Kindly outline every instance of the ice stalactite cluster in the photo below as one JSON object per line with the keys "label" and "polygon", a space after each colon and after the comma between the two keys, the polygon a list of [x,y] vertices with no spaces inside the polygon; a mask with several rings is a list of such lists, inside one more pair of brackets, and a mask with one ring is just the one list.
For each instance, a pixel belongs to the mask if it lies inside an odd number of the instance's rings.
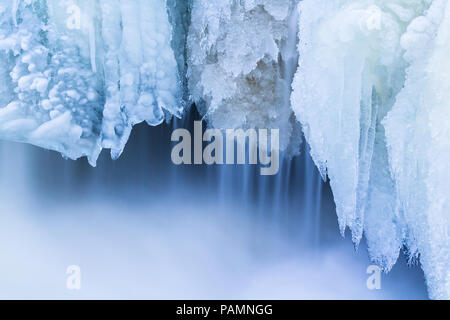
{"label": "ice stalactite cluster", "polygon": [[9,94],[3,97],[2,106],[0,110],[0,130],[2,138],[32,143],[42,147],[59,151],[68,157],[75,158],[86,155],[91,159],[97,158],[99,151],[99,134],[101,123],[101,98],[99,92],[101,83],[99,78],[94,74],[86,61],[89,52],[83,56],[83,49],[73,42],[77,39],[65,39],[54,34],[48,4],[44,1],[2,1],[0,5],[0,51],[2,67],[1,79],[2,87],[9,88]]}
{"label": "ice stalactite cluster", "polygon": [[64,156],[75,159],[86,155],[93,166],[102,148],[111,149],[114,159],[120,155],[130,134],[133,125],[145,121],[152,125],[160,124],[165,118],[173,115],[182,116],[182,96],[181,79],[172,44],[172,27],[169,21],[165,0],[154,1],[136,0],[127,1],[111,0],[96,1],[76,0],[1,0],[0,5],[0,42],[2,91],[6,88],[9,94],[2,97],[2,108],[0,112],[0,136],[7,139],[26,142],[61,152]]}
{"label": "ice stalactite cluster", "polygon": [[57,151],[72,159],[87,156],[93,166],[102,149],[111,149],[113,158],[120,156],[129,137],[133,125],[145,121],[152,125],[182,114],[184,107],[194,103],[212,127],[227,129],[238,128],[280,128],[280,147],[294,154],[301,142],[300,125],[310,146],[313,158],[323,177],[330,179],[342,234],[349,227],[356,245],[365,235],[372,259],[389,271],[394,265],[402,248],[406,247],[411,257],[421,259],[432,298],[450,298],[450,176],[446,168],[450,158],[450,69],[448,55],[450,51],[450,0],[184,0],[0,0],[0,138],[29,143]]}
{"label": "ice stalactite cluster", "polygon": [[340,225],[343,233],[348,226],[351,230],[354,242],[358,244],[364,234],[367,240],[371,257],[387,270],[391,269],[405,244],[411,257],[419,257],[427,278],[431,296],[435,298],[450,298],[450,238],[449,175],[446,168],[448,162],[450,134],[448,123],[450,75],[444,51],[448,55],[450,43],[448,13],[450,6],[448,1],[407,0],[387,1],[360,0],[338,1],[319,1],[305,0],[300,3],[299,66],[293,85],[292,104],[312,150],[312,155],[323,176],[328,176],[333,190]]}
{"label": "ice stalactite cluster", "polygon": [[[361,1],[305,1],[300,4],[300,39],[299,50],[301,54],[298,71],[293,86],[292,104],[297,116],[302,123],[306,137],[311,146],[313,158],[324,177],[328,174],[335,196],[338,216],[342,232],[348,227],[352,230],[354,242],[360,242],[364,230],[365,220],[370,220],[373,208],[375,215],[384,215],[384,221],[395,221],[395,185],[389,173],[388,156],[383,129],[381,122],[392,106],[403,83],[406,64],[403,60],[400,38],[413,18],[421,14],[425,8],[424,3],[418,0],[415,6],[397,8],[398,13],[390,9],[393,1],[378,1],[382,6],[375,6],[373,0]],[[386,254],[374,251],[376,258],[389,269],[393,263],[391,256],[399,251],[401,234],[393,227],[380,237],[388,240],[390,252]]]}
{"label": "ice stalactite cluster", "polygon": [[432,298],[450,299],[450,178],[448,166],[450,160],[450,1],[436,0],[425,15],[414,20],[409,26],[401,42],[408,65],[405,85],[397,97],[394,106],[384,121],[392,174],[395,179],[401,216],[408,229],[409,236],[407,242],[410,250],[420,256],[421,263],[426,275]]}
{"label": "ice stalactite cluster", "polygon": [[181,116],[182,108],[182,89],[179,84],[181,80],[175,55],[172,46],[172,27],[169,23],[166,2],[162,0],[154,1],[139,0],[135,1],[105,1],[99,1],[102,17],[102,37],[104,41],[104,54],[105,82],[107,90],[103,124],[104,140],[103,146],[113,151],[113,157],[119,156],[123,149],[131,131],[132,125],[146,120],[151,125],[160,125],[166,117],[173,115]]}

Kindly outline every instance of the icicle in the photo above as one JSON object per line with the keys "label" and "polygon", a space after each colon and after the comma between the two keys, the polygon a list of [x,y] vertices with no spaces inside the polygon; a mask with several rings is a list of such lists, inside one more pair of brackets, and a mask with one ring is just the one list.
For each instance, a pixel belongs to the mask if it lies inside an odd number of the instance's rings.
{"label": "icicle", "polygon": [[90,53],[90,57],[92,72],[95,73],[97,72],[96,59],[96,32],[94,22],[91,20],[89,23],[89,33]]}

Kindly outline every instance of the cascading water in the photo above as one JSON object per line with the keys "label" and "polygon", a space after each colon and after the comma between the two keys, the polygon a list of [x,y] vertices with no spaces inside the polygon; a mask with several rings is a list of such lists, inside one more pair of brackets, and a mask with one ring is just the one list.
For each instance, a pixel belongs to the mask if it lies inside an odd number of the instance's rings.
{"label": "cascading water", "polygon": [[[153,128],[144,125],[136,128],[122,157],[114,162],[105,153],[100,156],[97,168],[93,168],[85,161],[74,162],[63,159],[55,153],[24,145],[2,142],[0,148],[2,163],[0,167],[2,196],[0,230],[0,252],[3,263],[0,269],[2,275],[8,275],[2,281],[1,298],[256,298],[423,298],[426,294],[421,273],[417,268],[408,268],[402,264],[396,267],[391,274],[383,276],[383,291],[369,291],[366,287],[366,268],[371,264],[364,250],[355,253],[350,242],[341,240],[336,223],[332,196],[328,185],[323,183],[306,150],[293,159],[285,158],[281,161],[279,175],[271,177],[260,176],[256,166],[176,166],[170,163],[170,132],[177,127],[189,128],[198,116],[193,112],[182,121]],[[76,294],[65,289],[65,269],[72,264],[81,266],[83,273],[83,288]]]}

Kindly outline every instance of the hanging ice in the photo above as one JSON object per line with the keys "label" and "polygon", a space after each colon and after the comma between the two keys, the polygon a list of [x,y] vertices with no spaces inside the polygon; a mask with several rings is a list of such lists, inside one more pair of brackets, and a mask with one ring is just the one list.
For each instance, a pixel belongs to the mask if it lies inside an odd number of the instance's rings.
{"label": "hanging ice", "polygon": [[132,125],[146,120],[151,125],[158,125],[168,116],[173,115],[180,116],[182,111],[181,89],[181,78],[178,73],[178,66],[171,46],[172,36],[172,29],[168,19],[166,4],[165,0],[153,1],[139,0],[131,1],[105,0],[100,2],[103,23],[102,32],[105,49],[105,78],[107,90],[103,125],[104,147],[112,149],[113,157],[119,156],[123,149],[131,131]]}
{"label": "hanging ice", "polygon": [[0,100],[0,138],[26,142],[50,149],[55,150],[72,159],[87,156],[94,165],[102,148],[112,149],[113,158],[119,156],[128,138],[133,125],[143,121],[155,126],[171,115],[180,116],[182,110],[181,97],[181,82],[175,57],[171,46],[172,34],[165,0],[152,1],[138,0],[123,1],[115,0],[81,0],[77,1],[37,0],[1,0],[0,5],[0,45],[1,57],[0,68],[1,90],[5,91]]}
{"label": "hanging ice", "polygon": [[[311,146],[313,157],[324,177],[328,175],[332,186],[342,233],[348,227],[352,230],[353,240],[358,244],[364,231],[372,258],[387,270],[393,266],[403,245],[407,244],[412,256],[419,250],[432,297],[450,297],[448,218],[448,185],[439,182],[445,177],[445,172],[438,172],[421,160],[425,149],[435,146],[435,153],[429,152],[430,160],[440,152],[441,164],[446,163],[445,141],[450,141],[443,135],[445,108],[448,104],[448,72],[442,69],[430,71],[434,76],[423,79],[428,83],[412,82],[413,71],[404,72],[418,51],[405,51],[409,47],[415,48],[433,35],[440,22],[434,10],[443,10],[448,1],[434,1],[432,9],[427,11],[431,1],[411,0],[384,1],[366,0],[319,1],[305,0],[300,3],[300,64],[293,86],[292,104],[298,118],[302,123],[305,135]],[[434,107],[427,107],[427,113],[434,109],[440,134],[443,141],[435,144],[413,129],[417,119],[421,129],[427,126],[428,116],[417,115],[421,111],[415,94],[428,87],[428,93],[438,94],[428,103],[434,103]],[[395,103],[394,111],[387,119],[387,136],[391,151],[388,156],[385,129],[382,122]],[[436,50],[435,63],[446,63],[442,53]],[[449,27],[444,24],[440,27],[443,39]],[[416,109],[404,102],[408,98],[416,102]],[[423,200],[426,193],[433,194],[429,203]],[[407,77],[407,86],[401,91]],[[390,165],[395,173],[391,177]],[[426,185],[419,189],[417,183]],[[439,109],[443,113],[439,119]],[[429,180],[424,177],[425,171]]]}
{"label": "hanging ice", "polygon": [[414,20],[408,28],[408,32],[402,37],[401,43],[405,53],[405,58],[409,64],[405,86],[397,97],[395,105],[384,121],[392,171],[396,180],[400,209],[408,231],[407,241],[411,251],[420,255],[421,264],[426,274],[431,296],[435,298],[450,299],[450,174],[447,167],[450,162],[450,63],[449,59],[450,47],[450,2],[443,0],[435,0],[427,14]]}
{"label": "hanging ice", "polygon": [[296,63],[295,37],[296,23],[296,0],[247,0],[238,2],[230,0],[223,1],[193,0],[191,11],[191,24],[188,37],[188,76],[190,93],[194,101],[213,127],[226,129],[233,128],[280,128],[280,147],[285,150],[294,139],[294,145],[299,143],[299,133],[295,131],[295,123],[291,117],[292,113],[290,106],[290,85]]}

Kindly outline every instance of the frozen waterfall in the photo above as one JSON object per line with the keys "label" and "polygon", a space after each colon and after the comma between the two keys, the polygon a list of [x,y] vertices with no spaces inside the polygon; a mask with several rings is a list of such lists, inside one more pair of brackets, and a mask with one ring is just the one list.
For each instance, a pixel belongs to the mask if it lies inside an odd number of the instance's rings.
{"label": "frozen waterfall", "polygon": [[447,170],[450,152],[450,0],[183,0],[0,0],[0,139],[23,142],[59,152],[70,160],[86,157],[94,167],[102,149],[109,149],[115,160],[122,154],[133,126],[144,121],[153,127],[174,118],[182,118],[189,107],[194,104],[209,126],[220,129],[249,128],[280,129],[280,148],[289,156],[299,154],[303,135],[311,148],[311,155],[323,178],[330,181],[342,235],[349,228],[356,246],[365,236],[371,258],[389,272],[404,249],[412,261],[419,261],[425,273],[430,296],[437,299],[450,299],[450,174]]}

